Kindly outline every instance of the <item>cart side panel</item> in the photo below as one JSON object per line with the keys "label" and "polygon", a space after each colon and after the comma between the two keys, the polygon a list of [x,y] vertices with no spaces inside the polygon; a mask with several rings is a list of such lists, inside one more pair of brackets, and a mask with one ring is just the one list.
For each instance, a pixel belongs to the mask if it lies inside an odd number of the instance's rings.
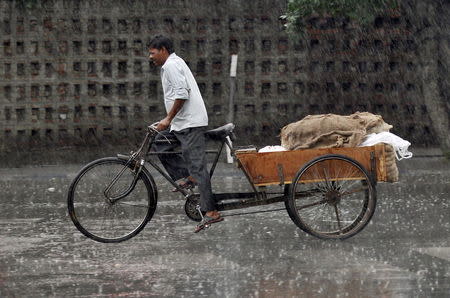
{"label": "cart side panel", "polygon": [[[375,146],[351,148],[331,148],[309,149],[279,152],[257,153],[239,153],[237,156],[242,166],[249,176],[253,184],[258,186],[284,183],[286,184],[291,183],[299,169],[308,162],[317,157],[329,154],[337,154],[347,156],[357,161],[369,172],[372,170],[371,151],[374,155],[376,168],[377,181],[386,181],[386,172],[384,158],[385,156],[384,145],[375,145]],[[328,161],[327,170],[334,174],[338,173],[343,179],[360,179],[343,167],[342,162],[336,161]],[[317,169],[317,171],[311,171],[310,182],[316,179],[313,173],[319,171],[323,171],[323,169]]]}
{"label": "cart side panel", "polygon": [[[387,171],[386,156],[387,154],[385,148],[385,144],[378,144],[374,146],[373,146],[375,154],[376,162],[376,181],[380,182],[384,182],[388,181],[387,176]],[[370,169],[372,168],[367,168]]]}

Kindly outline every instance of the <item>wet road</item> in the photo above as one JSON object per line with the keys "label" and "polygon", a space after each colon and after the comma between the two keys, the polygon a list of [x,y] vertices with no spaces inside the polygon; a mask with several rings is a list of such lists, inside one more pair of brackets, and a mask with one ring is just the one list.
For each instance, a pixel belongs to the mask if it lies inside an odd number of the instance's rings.
{"label": "wet road", "polygon": [[[69,183],[81,165],[36,167],[17,169],[0,169],[0,255],[0,297],[108,297],[113,296],[226,297],[448,297],[450,292],[450,162],[439,158],[418,158],[400,162],[400,182],[395,184],[379,184],[377,209],[371,222],[361,233],[345,241],[325,241],[309,236],[294,225],[285,211],[228,217],[223,222],[200,234],[191,233],[196,225],[184,215],[182,198],[168,191],[170,187],[158,177],[160,200],[154,217],[142,232],[133,239],[117,244],[104,244],[95,242],[79,234],[67,215],[66,194]],[[221,164],[214,182],[216,191],[243,191],[250,190],[242,176],[230,165]],[[251,211],[281,208],[282,204],[245,209]],[[228,216],[240,211],[227,211]]]}

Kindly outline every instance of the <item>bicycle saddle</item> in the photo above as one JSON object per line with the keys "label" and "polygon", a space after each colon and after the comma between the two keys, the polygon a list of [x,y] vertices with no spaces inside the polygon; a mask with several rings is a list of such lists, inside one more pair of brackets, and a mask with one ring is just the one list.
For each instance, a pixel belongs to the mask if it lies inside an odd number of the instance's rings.
{"label": "bicycle saddle", "polygon": [[232,122],[222,126],[205,132],[205,136],[211,139],[216,140],[222,140],[228,136],[234,141],[235,137],[233,133],[235,126]]}

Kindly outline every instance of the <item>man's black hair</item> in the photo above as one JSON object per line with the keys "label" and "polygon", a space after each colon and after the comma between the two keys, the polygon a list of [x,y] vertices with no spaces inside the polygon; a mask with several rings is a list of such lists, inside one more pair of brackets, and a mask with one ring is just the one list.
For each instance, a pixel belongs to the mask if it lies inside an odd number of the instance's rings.
{"label": "man's black hair", "polygon": [[162,35],[157,35],[159,36],[156,36],[151,40],[149,44],[149,48],[154,48],[160,50],[164,47],[168,52],[170,54],[174,52],[172,40]]}

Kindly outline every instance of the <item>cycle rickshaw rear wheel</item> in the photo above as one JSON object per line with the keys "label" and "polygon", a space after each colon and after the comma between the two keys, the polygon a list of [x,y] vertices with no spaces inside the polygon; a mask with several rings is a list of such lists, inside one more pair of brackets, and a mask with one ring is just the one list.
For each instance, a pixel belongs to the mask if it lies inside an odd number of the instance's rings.
{"label": "cycle rickshaw rear wheel", "polygon": [[304,231],[319,238],[330,239],[345,239],[353,236],[362,230],[370,220],[374,213],[376,204],[376,190],[371,178],[363,166],[354,160],[343,155],[325,155],[312,160],[306,164],[299,170],[290,187],[290,191],[286,201],[286,207],[291,218],[295,223],[299,227]]}

